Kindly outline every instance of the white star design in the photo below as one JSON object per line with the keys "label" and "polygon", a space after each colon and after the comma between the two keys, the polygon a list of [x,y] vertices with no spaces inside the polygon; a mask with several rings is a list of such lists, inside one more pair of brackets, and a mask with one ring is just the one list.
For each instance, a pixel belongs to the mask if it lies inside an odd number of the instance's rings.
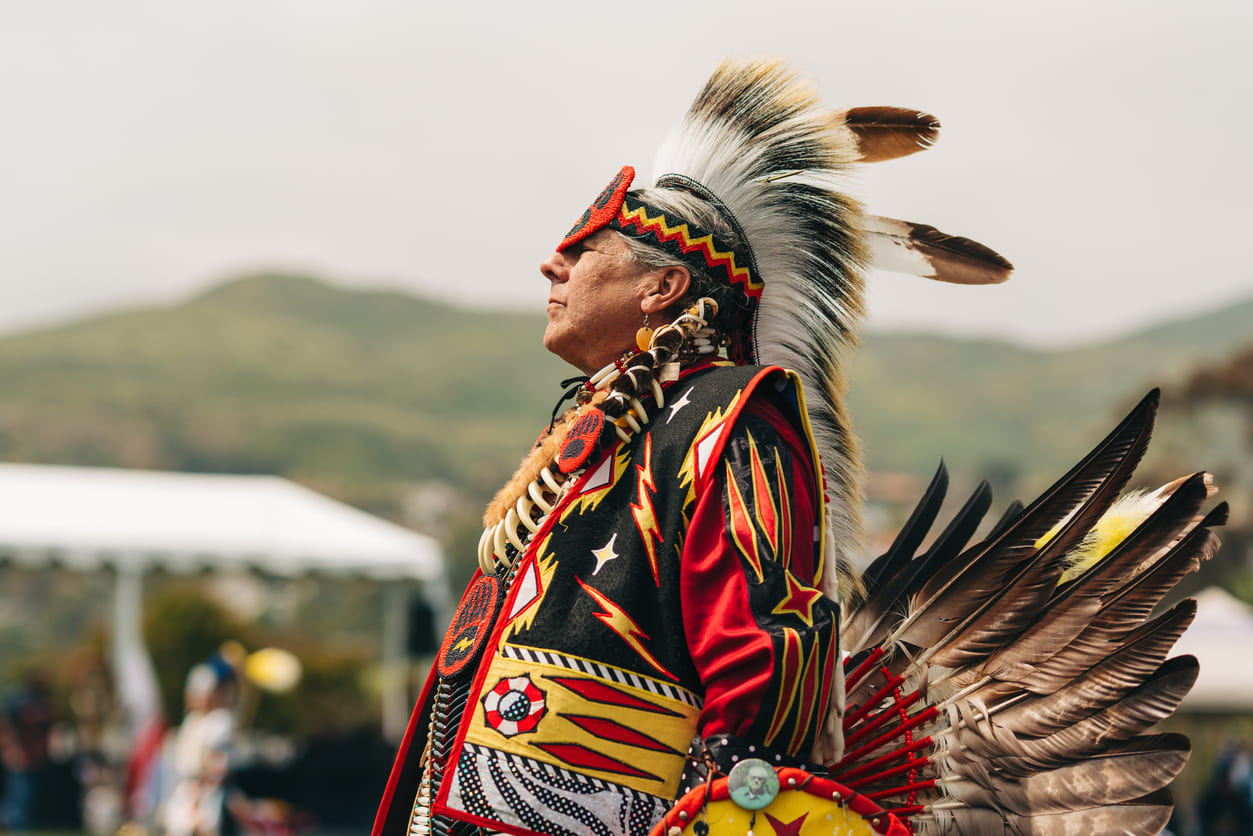
{"label": "white star design", "polygon": [[691,392],[693,388],[689,387],[677,401],[673,402],[670,406],[670,414],[667,420],[667,424],[670,422],[680,409],[689,404],[688,396]]}
{"label": "white star design", "polygon": [[604,546],[591,552],[597,560],[597,565],[592,574],[595,575],[600,571],[604,564],[613,559],[619,558],[619,554],[614,551],[614,544],[617,536],[615,531],[608,543]]}

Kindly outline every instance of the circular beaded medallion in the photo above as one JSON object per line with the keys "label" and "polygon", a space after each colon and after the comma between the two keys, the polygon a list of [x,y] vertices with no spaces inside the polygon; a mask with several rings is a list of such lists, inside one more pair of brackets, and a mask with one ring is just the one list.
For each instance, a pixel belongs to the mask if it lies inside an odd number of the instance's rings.
{"label": "circular beaded medallion", "polygon": [[532,683],[530,676],[524,675],[501,679],[483,698],[486,722],[489,726],[507,737],[535,730],[546,711],[544,692]]}

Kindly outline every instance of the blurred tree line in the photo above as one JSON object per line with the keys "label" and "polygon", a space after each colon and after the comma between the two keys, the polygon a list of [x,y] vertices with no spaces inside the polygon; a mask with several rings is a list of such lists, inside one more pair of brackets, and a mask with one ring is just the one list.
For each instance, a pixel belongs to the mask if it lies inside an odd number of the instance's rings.
{"label": "blurred tree line", "polygon": [[[153,661],[166,721],[175,726],[183,714],[183,691],[188,671],[229,642],[237,642],[248,652],[276,646],[296,655],[303,671],[296,687],[287,693],[266,692],[244,683],[243,725],[256,731],[310,739],[379,732],[381,721],[379,674],[381,591],[377,583],[365,579],[312,577],[280,582],[253,577],[177,576],[154,572],[145,579],[143,631]],[[79,573],[63,569],[28,569],[0,566],[0,689],[36,668],[48,677],[59,717],[72,724],[79,708],[72,703],[89,687],[120,723],[111,678],[111,638],[112,576],[106,572]],[[232,597],[261,602],[244,608],[229,605]]]}
{"label": "blurred tree line", "polygon": [[380,722],[380,699],[370,680],[378,657],[379,624],[365,630],[344,628],[343,617],[378,612],[377,596],[365,581],[347,581],[355,589],[321,592],[327,580],[296,581],[314,587],[316,599],[337,599],[340,605],[320,614],[306,611],[299,626],[290,624],[280,628],[240,617],[204,592],[203,584],[189,579],[166,579],[147,595],[143,628],[156,671],[166,717],[173,723],[183,714],[183,688],[187,671],[229,642],[238,642],[246,652],[277,645],[299,658],[303,674],[294,689],[286,693],[265,692],[245,683],[242,721],[255,730],[305,738],[331,736],[361,729],[378,729]]}
{"label": "blurred tree line", "polygon": [[1186,581],[1181,591],[1186,594],[1209,585],[1219,585],[1248,602],[1253,603],[1253,341],[1226,356],[1197,367],[1180,383],[1165,389],[1159,429],[1144,465],[1155,475],[1181,474],[1195,468],[1211,472],[1219,489],[1218,499],[1227,501],[1232,509],[1228,526],[1218,532],[1223,544],[1215,559]]}

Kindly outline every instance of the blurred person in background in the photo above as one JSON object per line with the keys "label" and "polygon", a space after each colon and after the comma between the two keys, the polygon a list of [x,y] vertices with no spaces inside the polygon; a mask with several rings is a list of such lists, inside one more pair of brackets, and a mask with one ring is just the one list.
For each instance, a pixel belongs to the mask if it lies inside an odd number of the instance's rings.
{"label": "blurred person in background", "polygon": [[1197,804],[1197,820],[1201,836],[1245,836],[1253,832],[1253,761],[1248,743],[1230,741],[1215,761],[1208,781]]}
{"label": "blurred person in background", "polygon": [[74,653],[66,665],[67,674],[65,678],[69,716],[76,740],[75,775],[79,788],[81,825],[86,832],[96,834],[113,834],[122,822],[123,801],[120,776],[116,767],[111,763],[108,745],[108,729],[115,722],[118,709],[108,665],[100,649],[85,647]]}
{"label": "blurred person in background", "polygon": [[0,802],[0,817],[8,829],[14,832],[28,832],[36,823],[34,813],[39,803],[41,788],[48,761],[48,742],[54,716],[47,680],[40,671],[31,671],[13,694],[6,699],[0,717],[0,760],[4,768],[4,792]]}
{"label": "blurred person in background", "polygon": [[184,696],[186,713],[169,746],[167,756],[174,775],[174,786],[160,813],[161,831],[170,836],[214,836],[233,832],[225,808],[226,785],[230,770],[231,754],[236,727],[235,707],[238,693],[236,673],[231,663],[216,653],[203,663],[196,665],[188,674]]}

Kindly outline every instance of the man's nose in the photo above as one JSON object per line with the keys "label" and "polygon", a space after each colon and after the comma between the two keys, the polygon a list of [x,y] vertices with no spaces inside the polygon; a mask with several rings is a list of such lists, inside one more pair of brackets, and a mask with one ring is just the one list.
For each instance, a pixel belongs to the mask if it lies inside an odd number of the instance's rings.
{"label": "man's nose", "polygon": [[554,252],[541,262],[540,268],[543,275],[552,282],[564,282],[568,276],[568,270],[566,266],[564,256],[559,252]]}

